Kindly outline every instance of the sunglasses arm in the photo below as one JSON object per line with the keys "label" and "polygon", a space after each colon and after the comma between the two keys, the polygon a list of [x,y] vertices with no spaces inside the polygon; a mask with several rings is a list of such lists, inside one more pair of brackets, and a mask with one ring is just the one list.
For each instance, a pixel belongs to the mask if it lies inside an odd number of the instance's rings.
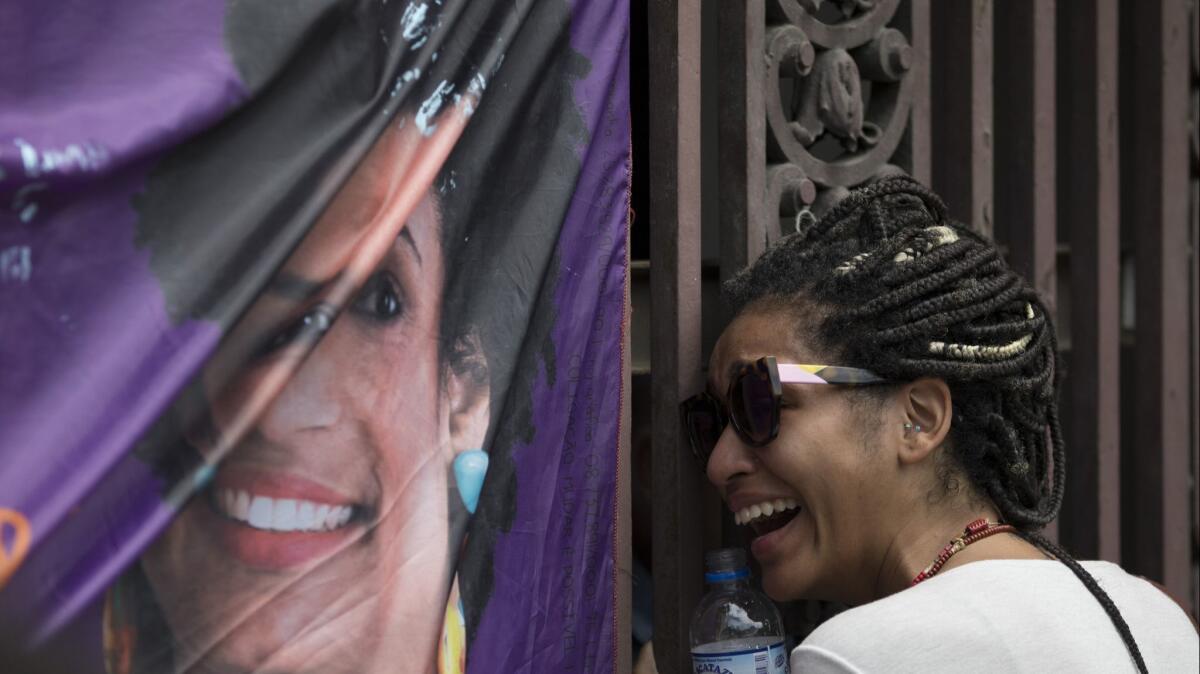
{"label": "sunglasses arm", "polygon": [[779,372],[780,382],[788,384],[799,383],[827,384],[828,382],[824,379],[811,372],[801,365],[789,364],[779,364],[777,367]]}

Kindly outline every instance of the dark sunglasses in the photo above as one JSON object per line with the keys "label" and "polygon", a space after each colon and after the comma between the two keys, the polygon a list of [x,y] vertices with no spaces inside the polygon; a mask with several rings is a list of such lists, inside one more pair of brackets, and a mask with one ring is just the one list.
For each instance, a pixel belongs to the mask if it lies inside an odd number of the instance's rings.
{"label": "dark sunglasses", "polygon": [[702,470],[706,470],[708,460],[727,423],[731,423],[741,440],[752,447],[763,447],[778,437],[780,418],[780,405],[783,384],[809,383],[814,384],[863,385],[886,383],[886,379],[868,370],[850,367],[808,364],[778,364],[775,357],[769,356],[741,366],[732,379],[727,396],[727,406],[706,391],[685,400],[680,407],[690,446]]}

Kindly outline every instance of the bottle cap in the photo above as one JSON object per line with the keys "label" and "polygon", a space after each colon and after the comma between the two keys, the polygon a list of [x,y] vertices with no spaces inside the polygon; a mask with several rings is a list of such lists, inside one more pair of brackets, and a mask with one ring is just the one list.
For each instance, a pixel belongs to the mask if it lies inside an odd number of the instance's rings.
{"label": "bottle cap", "polygon": [[724,548],[716,550],[708,551],[705,555],[706,570],[705,577],[706,582],[719,582],[749,577],[749,570],[746,563],[745,550],[738,548]]}

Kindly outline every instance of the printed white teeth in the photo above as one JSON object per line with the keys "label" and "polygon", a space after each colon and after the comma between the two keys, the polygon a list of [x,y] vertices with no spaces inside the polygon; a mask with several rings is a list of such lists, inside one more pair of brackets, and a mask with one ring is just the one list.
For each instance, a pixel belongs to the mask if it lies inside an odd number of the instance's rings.
{"label": "printed white teeth", "polygon": [[315,512],[316,506],[311,502],[301,500],[297,512],[296,525],[301,530],[307,530],[311,529],[316,521],[315,516]]}
{"label": "printed white teeth", "polygon": [[296,524],[297,502],[293,499],[276,499],[272,511],[272,529],[279,531],[292,531],[297,529]]}
{"label": "printed white teeth", "polygon": [[274,499],[269,497],[252,495],[243,490],[217,489],[212,502],[221,514],[257,529],[284,532],[305,531],[309,532],[330,531],[346,526],[353,515],[353,507],[348,505],[338,506],[294,499]]}
{"label": "printed white teeth", "polygon": [[244,521],[248,521],[249,516],[250,500],[249,493],[240,490],[236,495],[235,506],[230,512],[237,519]]}
{"label": "printed white teeth", "polygon": [[761,517],[766,517],[799,507],[795,499],[789,499],[780,498],[749,506],[734,513],[735,524],[743,525]]}
{"label": "printed white teeth", "polygon": [[247,521],[250,525],[256,528],[269,530],[271,528],[273,500],[267,497],[257,496],[252,500]]}

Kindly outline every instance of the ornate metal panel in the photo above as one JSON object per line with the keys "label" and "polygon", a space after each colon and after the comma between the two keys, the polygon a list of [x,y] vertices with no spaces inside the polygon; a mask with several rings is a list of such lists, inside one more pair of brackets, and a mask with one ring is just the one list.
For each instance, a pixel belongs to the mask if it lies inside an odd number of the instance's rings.
{"label": "ornate metal panel", "polygon": [[[913,169],[911,123],[914,97],[928,96],[928,77],[914,73],[927,59],[913,47],[913,8],[929,17],[923,2],[893,0],[768,0],[721,9],[722,60],[728,69],[721,77],[721,98],[740,98],[745,104],[729,107],[722,101],[721,154],[743,154],[737,143],[761,145],[756,154],[765,167],[735,175],[722,174],[721,195],[741,192],[722,213],[722,237],[745,240],[736,259],[722,259],[722,267],[741,266],[756,258],[768,244],[809,218],[817,217],[851,188],[880,175]],[[742,79],[731,70],[742,67]]]}

